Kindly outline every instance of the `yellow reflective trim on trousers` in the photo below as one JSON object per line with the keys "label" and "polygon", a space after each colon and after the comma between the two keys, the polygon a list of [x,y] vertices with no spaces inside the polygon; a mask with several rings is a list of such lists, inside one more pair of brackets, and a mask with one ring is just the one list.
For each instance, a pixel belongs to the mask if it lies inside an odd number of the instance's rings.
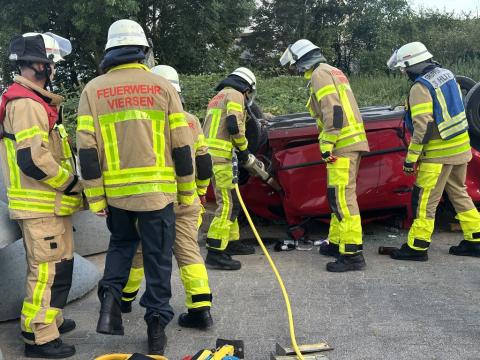
{"label": "yellow reflective trim on trousers", "polygon": [[46,310],[45,319],[45,324],[49,324],[53,323],[53,322],[58,314],[59,314],[59,310],[53,309],[48,309]]}
{"label": "yellow reflective trim on trousers", "polygon": [[6,147],[8,167],[9,167],[10,185],[11,188],[17,189],[21,188],[20,177],[20,170],[17,164],[16,157],[16,152],[14,142],[7,138],[3,138]]}
{"label": "yellow reflective trim on trousers", "polygon": [[188,127],[188,123],[187,121],[184,113],[173,113],[168,115],[170,130],[173,130],[180,127]]}
{"label": "yellow reflective trim on trousers", "polygon": [[464,235],[464,239],[468,241],[476,242],[476,243],[480,242],[480,239],[474,239],[473,234],[480,232],[480,215],[477,209],[473,207],[473,209],[463,212],[457,213],[456,217],[460,222],[461,227]]}
{"label": "yellow reflective trim on trousers", "polygon": [[68,171],[60,166],[59,165],[57,175],[51,178],[46,180],[41,181],[55,188],[57,188],[63,186],[67,182],[70,175]]}
{"label": "yellow reflective trim on trousers", "polygon": [[331,163],[327,163],[327,168],[328,186],[348,185],[349,177],[350,159],[345,157],[339,157],[335,162]]}
{"label": "yellow reflective trim on trousers", "polygon": [[193,264],[180,267],[180,277],[184,287],[186,296],[185,301],[186,307],[189,309],[203,307],[207,306],[211,306],[211,301],[206,301],[192,302],[192,296],[195,295],[211,294],[211,291],[209,287],[208,276],[206,268],[204,264]]}
{"label": "yellow reflective trim on trousers", "polygon": [[106,196],[109,197],[120,197],[147,193],[156,192],[172,193],[176,193],[177,189],[177,185],[175,183],[171,184],[167,183],[153,183],[149,184],[143,184],[131,185],[116,187],[109,187],[105,188]]}
{"label": "yellow reflective trim on trousers", "polygon": [[230,111],[243,112],[243,108],[241,104],[233,101],[229,101],[228,100],[226,108],[228,114]]}
{"label": "yellow reflective trim on trousers", "polygon": [[85,131],[93,133],[95,132],[93,117],[89,115],[81,115],[77,117],[77,131]]}
{"label": "yellow reflective trim on trousers", "polygon": [[107,171],[103,172],[104,182],[105,185],[117,185],[135,183],[141,182],[160,181],[175,181],[175,173],[173,167],[143,167],[139,168],[133,168],[117,170]]}
{"label": "yellow reflective trim on trousers", "polygon": [[315,97],[318,102],[320,102],[322,99],[324,97],[331,94],[336,94],[337,92],[335,85],[327,85],[319,89],[315,92]]}
{"label": "yellow reflective trim on trousers", "polygon": [[[133,266],[130,270],[129,277],[127,283],[121,292],[126,293],[131,293],[135,292],[139,290],[144,276],[144,269],[143,267],[139,268],[133,268]],[[127,298],[128,297],[122,297],[123,302],[124,301],[132,301],[134,300],[136,296],[135,296]]]}
{"label": "yellow reflective trim on trousers", "polygon": [[195,190],[196,188],[195,180],[191,182],[183,183],[177,183],[177,187],[178,191],[186,191],[186,192]]}
{"label": "yellow reflective trim on trousers", "polygon": [[95,197],[102,196],[105,194],[105,190],[103,186],[101,187],[85,188],[83,191],[87,197]]}
{"label": "yellow reflective trim on trousers", "polygon": [[429,243],[431,242],[431,236],[434,230],[434,219],[416,218],[413,222],[408,234],[408,238],[407,243],[411,248],[417,250],[424,251],[427,249],[415,246],[415,239],[423,240]]}
{"label": "yellow reflective trim on trousers", "polygon": [[47,143],[49,142],[48,133],[49,132],[41,130],[38,126],[34,126],[34,127],[20,131],[15,134],[15,138],[17,142],[18,143],[25,140],[29,139],[35,136],[39,135],[41,136],[43,141]]}
{"label": "yellow reflective trim on trousers", "polygon": [[423,114],[433,114],[433,102],[425,102],[427,103],[422,103],[412,106],[410,110],[412,118]]}
{"label": "yellow reflective trim on trousers", "polygon": [[37,280],[33,294],[32,298],[33,304],[36,307],[40,308],[42,303],[42,299],[44,295],[44,293],[48,280],[49,264],[47,263],[40,263],[38,266],[38,275]]}
{"label": "yellow reflective trim on trousers", "polygon": [[40,190],[31,189],[25,190],[27,189],[15,189],[12,188],[8,189],[7,194],[10,197],[16,197],[30,199],[32,198],[42,200],[50,201],[54,201],[57,193],[53,192]]}
{"label": "yellow reflective trim on trousers", "polygon": [[39,212],[44,213],[42,212],[50,213],[54,212],[55,206],[54,204],[50,204],[38,203],[30,201],[10,200],[9,201],[8,207],[13,210],[29,211],[34,212]]}
{"label": "yellow reflective trim on trousers", "polygon": [[32,304],[25,301],[24,301],[22,305],[22,309],[21,312],[22,314],[25,318],[24,325],[26,332],[32,332],[30,325],[31,322],[36,315],[40,309],[40,306],[35,306]]}
{"label": "yellow reflective trim on trousers", "polygon": [[418,218],[427,219],[426,214],[427,206],[431,191],[434,189],[442,170],[443,165],[435,163],[424,163],[424,162],[420,164],[419,169],[417,176],[416,183],[423,191],[418,208],[419,215]]}
{"label": "yellow reflective trim on trousers", "polygon": [[228,221],[228,214],[230,206],[229,190],[227,189],[222,188],[221,190],[223,206],[221,216],[221,220],[224,221]]}
{"label": "yellow reflective trim on trousers", "polygon": [[343,110],[346,116],[349,125],[355,125],[357,122],[347,94],[347,90],[351,90],[350,86],[347,84],[341,84],[339,85],[338,86],[338,90],[340,101],[342,105]]}
{"label": "yellow reflective trim on trousers", "polygon": [[456,147],[440,150],[431,151],[429,150],[425,150],[425,153],[424,158],[437,158],[451,156],[463,153],[464,152],[471,150],[471,148],[470,143],[465,143],[464,145]]}
{"label": "yellow reflective trim on trousers", "polygon": [[222,109],[214,108],[216,109],[211,109],[207,112],[212,115],[212,121],[211,121],[207,143],[212,139],[216,139],[220,122],[221,119]]}
{"label": "yellow reflective trim on trousers", "polygon": [[93,212],[97,212],[107,208],[107,203],[105,199],[100,200],[95,202],[89,202],[89,209]]}

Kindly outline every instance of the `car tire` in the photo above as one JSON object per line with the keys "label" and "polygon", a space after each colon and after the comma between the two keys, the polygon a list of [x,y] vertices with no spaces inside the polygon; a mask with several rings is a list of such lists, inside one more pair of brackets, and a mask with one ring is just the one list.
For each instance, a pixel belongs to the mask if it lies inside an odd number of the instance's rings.
{"label": "car tire", "polygon": [[456,80],[460,87],[462,93],[462,97],[464,100],[465,104],[466,104],[465,100],[466,96],[470,91],[477,83],[476,81],[469,77],[458,75],[457,74],[456,79]]}
{"label": "car tire", "polygon": [[474,136],[476,139],[480,139],[480,83],[477,83],[468,93],[465,98],[465,109],[467,118],[469,125],[470,134]]}

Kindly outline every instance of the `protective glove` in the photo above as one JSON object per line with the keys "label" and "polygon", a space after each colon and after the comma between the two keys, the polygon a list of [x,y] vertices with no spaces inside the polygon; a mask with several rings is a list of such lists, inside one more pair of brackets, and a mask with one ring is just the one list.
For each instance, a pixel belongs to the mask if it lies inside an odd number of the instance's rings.
{"label": "protective glove", "polygon": [[248,150],[243,150],[245,151],[238,151],[237,153],[237,157],[240,164],[241,164],[247,161],[250,153]]}
{"label": "protective glove", "polygon": [[337,159],[337,157],[333,156],[330,151],[328,151],[321,154],[322,158],[325,162],[326,163],[332,163],[336,161]]}
{"label": "protective glove", "polygon": [[413,175],[415,171],[415,163],[410,162],[406,161],[405,161],[403,165],[403,170],[406,175]]}

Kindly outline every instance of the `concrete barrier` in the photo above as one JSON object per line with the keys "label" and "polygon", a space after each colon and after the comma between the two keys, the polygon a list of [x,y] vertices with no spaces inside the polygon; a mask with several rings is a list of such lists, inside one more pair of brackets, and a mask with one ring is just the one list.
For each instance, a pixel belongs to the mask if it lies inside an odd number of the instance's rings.
{"label": "concrete barrier", "polygon": [[74,229],[75,227],[74,237],[75,251],[82,256],[100,253],[106,251],[108,247],[110,237],[110,233],[107,228],[105,218],[102,218],[95,215],[90,211],[82,211],[73,215],[73,219]]}
{"label": "concrete barrier", "polygon": [[7,199],[5,186],[3,176],[1,164],[0,165],[0,201],[7,203]]}
{"label": "concrete barrier", "polygon": [[[2,295],[0,310],[0,321],[5,321],[19,318],[23,300],[25,295],[24,290],[26,278],[26,264],[25,253],[23,245],[23,240],[19,240],[0,251],[0,274],[2,274],[0,281],[0,292]],[[101,275],[94,264],[77,254],[75,254],[74,267],[72,285],[67,302],[70,302],[83,296],[95,287]]]}

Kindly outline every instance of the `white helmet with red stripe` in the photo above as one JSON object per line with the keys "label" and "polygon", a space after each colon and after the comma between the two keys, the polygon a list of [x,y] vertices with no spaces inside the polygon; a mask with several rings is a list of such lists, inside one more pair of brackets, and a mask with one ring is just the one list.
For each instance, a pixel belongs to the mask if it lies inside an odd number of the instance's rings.
{"label": "white helmet with red stripe", "polygon": [[424,44],[420,42],[412,42],[404,45],[394,52],[388,61],[387,66],[392,70],[400,68],[403,69],[407,68],[433,58],[433,56],[428,50]]}

